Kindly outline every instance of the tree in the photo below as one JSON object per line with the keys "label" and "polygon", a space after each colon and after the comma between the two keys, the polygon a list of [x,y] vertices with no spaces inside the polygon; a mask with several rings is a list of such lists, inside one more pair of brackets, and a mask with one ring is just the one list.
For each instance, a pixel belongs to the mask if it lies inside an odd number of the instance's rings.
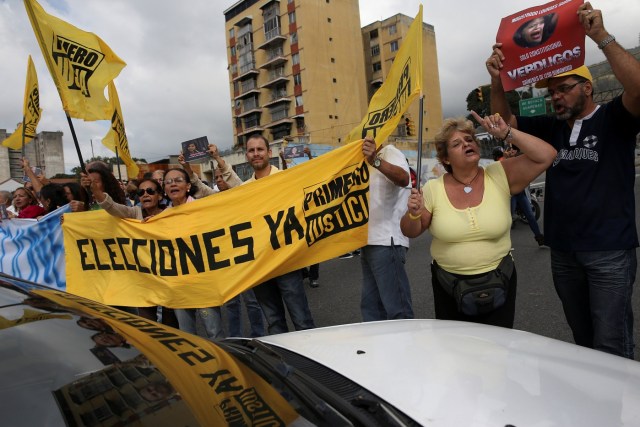
{"label": "tree", "polygon": [[[472,89],[469,93],[466,99],[468,111],[474,111],[481,116],[485,116],[491,113],[490,100],[490,85],[485,85]],[[506,92],[506,98],[511,110],[513,114],[519,114],[519,103],[520,99],[532,98],[532,88],[524,88],[526,89],[520,92],[516,90]],[[475,122],[470,113],[467,118]]]}

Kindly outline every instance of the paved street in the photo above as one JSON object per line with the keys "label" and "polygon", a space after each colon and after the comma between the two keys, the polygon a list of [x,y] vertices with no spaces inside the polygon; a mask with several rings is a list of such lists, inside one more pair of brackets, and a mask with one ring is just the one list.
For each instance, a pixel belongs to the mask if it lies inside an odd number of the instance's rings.
{"label": "paved street", "polygon": [[[512,242],[518,274],[518,289],[515,328],[566,341],[572,342],[571,332],[565,321],[561,306],[552,284],[550,269],[549,250],[545,247],[539,248],[528,226],[520,221],[512,232]],[[317,326],[327,326],[361,321],[359,305],[361,273],[359,256],[349,259],[334,259],[321,264],[320,269],[320,287],[316,289],[307,288],[311,309]],[[434,318],[434,311],[432,299],[429,246],[432,238],[426,233],[412,241],[406,266],[412,287],[413,304],[416,318]],[[640,315],[640,292],[634,292],[636,360],[640,360],[640,323],[637,319]],[[636,183],[636,211],[639,211],[640,188]]]}

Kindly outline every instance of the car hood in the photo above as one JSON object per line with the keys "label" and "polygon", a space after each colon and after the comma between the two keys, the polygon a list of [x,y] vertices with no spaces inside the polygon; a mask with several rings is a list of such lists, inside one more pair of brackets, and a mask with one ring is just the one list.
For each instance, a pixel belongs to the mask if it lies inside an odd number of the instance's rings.
{"label": "car hood", "polygon": [[433,320],[399,320],[337,326],[264,337],[260,341],[289,350],[314,360],[349,378],[393,405],[422,424],[432,426],[604,426],[640,424],[640,364],[634,361],[525,332],[464,322]]}

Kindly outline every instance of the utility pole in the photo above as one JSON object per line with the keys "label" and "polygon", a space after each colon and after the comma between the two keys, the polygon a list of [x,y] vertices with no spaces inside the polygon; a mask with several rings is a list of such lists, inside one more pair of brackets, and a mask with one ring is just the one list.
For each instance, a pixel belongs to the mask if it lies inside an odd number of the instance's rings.
{"label": "utility pole", "polygon": [[92,158],[92,159],[96,159],[95,158],[93,147],[92,139],[90,139],[91,146]]}

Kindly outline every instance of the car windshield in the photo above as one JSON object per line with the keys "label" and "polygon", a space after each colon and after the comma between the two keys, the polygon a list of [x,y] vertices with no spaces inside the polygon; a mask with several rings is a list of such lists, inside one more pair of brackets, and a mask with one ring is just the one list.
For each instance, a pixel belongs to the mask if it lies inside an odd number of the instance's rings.
{"label": "car windshield", "polygon": [[77,296],[8,277],[1,277],[0,284],[0,349],[2,356],[0,403],[4,425],[41,425],[44,418],[56,420],[52,425],[76,425],[107,426],[133,423],[158,426],[195,425],[414,425],[406,417],[379,403],[379,399],[358,388],[353,396],[344,396],[326,388],[297,369],[273,349],[255,340],[231,340],[227,343],[216,343]]}

